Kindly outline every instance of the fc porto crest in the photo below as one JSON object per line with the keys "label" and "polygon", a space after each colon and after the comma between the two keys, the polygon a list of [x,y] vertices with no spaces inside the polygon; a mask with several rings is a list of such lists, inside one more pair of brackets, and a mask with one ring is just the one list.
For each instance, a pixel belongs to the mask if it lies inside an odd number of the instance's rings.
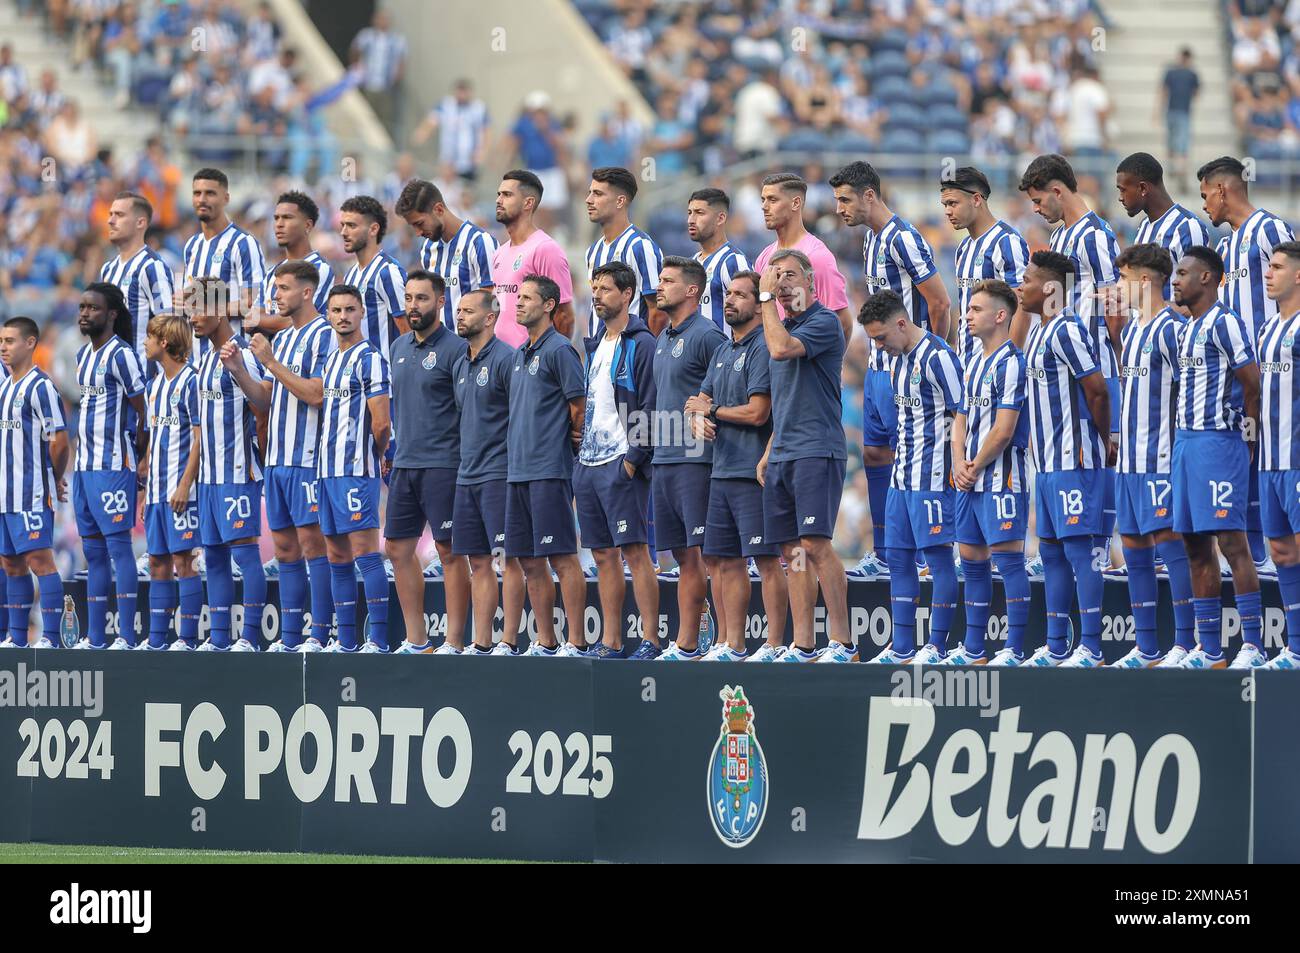
{"label": "fc porto crest", "polygon": [[910,379],[910,383],[913,385],[918,385],[921,380],[921,375],[919,370],[913,374]]}
{"label": "fc porto crest", "polygon": [[743,351],[736,359],[733,365],[733,371],[739,372],[743,369],[745,362],[745,354]]}
{"label": "fc porto crest", "polygon": [[1283,346],[1288,347],[1293,346],[1295,339],[1295,335],[1292,333],[1288,333],[1284,338],[1282,342]]}
{"label": "fc porto crest", "polygon": [[671,351],[672,358],[676,358],[680,357],[684,350],[684,339],[679,338],[674,345]]}
{"label": "fc porto crest", "polygon": [[528,370],[529,374],[535,376],[538,372],[540,361],[540,356],[535,354],[528,366]]}
{"label": "fc porto crest", "polygon": [[1208,338],[1208,334],[1206,330],[1200,330],[1195,337],[1195,344],[1205,344]]}
{"label": "fc porto crest", "polygon": [[979,268],[983,266],[984,260],[984,254],[979,254],[975,259],[974,263],[975,267]]}
{"label": "fc porto crest", "polygon": [[180,401],[181,396],[179,392],[174,392],[170,395],[169,400],[170,406],[174,408],[178,406]]}
{"label": "fc porto crest", "polygon": [[741,686],[726,686],[718,693],[722,703],[722,723],[718,740],[713,749],[709,765],[708,788],[710,815],[715,831],[724,844],[736,848],[745,847],[760,831],[768,803],[768,780],[765,760],[754,730],[755,713]]}
{"label": "fc porto crest", "polygon": [[424,358],[421,363],[423,368],[427,370],[432,369],[436,366],[437,360],[437,353],[431,350]]}
{"label": "fc porto crest", "polygon": [[520,269],[522,262],[522,254],[519,254],[514,261],[512,270],[517,271]]}
{"label": "fc porto crest", "polygon": [[476,384],[480,387],[485,386],[488,382],[489,376],[487,366],[482,366],[479,371],[476,378]]}

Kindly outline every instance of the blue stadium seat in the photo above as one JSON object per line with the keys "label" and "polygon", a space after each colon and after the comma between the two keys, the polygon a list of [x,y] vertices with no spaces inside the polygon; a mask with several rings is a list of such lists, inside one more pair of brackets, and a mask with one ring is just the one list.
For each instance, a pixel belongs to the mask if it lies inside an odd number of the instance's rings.
{"label": "blue stadium seat", "polygon": [[883,133],[878,148],[880,152],[899,154],[918,154],[925,152],[925,143],[920,133],[912,129],[900,128],[890,128]]}
{"label": "blue stadium seat", "polygon": [[911,85],[903,77],[891,76],[878,81],[875,85],[873,91],[876,100],[882,104],[890,106],[897,103],[913,104],[913,94]]}
{"label": "blue stadium seat", "polygon": [[875,81],[888,76],[894,76],[905,78],[910,74],[912,68],[906,56],[900,52],[887,51],[872,57],[868,62],[871,76]]}
{"label": "blue stadium seat", "polygon": [[911,104],[900,102],[889,107],[889,117],[886,125],[888,129],[908,129],[921,132],[931,128],[927,112]]}
{"label": "blue stadium seat", "polygon": [[970,152],[970,141],[968,136],[963,132],[947,129],[940,129],[929,133],[926,144],[928,152],[954,156],[963,156]]}
{"label": "blue stadium seat", "polygon": [[887,51],[905,53],[908,45],[908,34],[903,30],[895,28],[886,31],[872,38],[868,42],[873,54],[878,55]]}
{"label": "blue stadium seat", "polygon": [[800,129],[782,138],[777,145],[779,149],[785,151],[820,151],[826,147],[826,140],[824,135],[812,129]]}
{"label": "blue stadium seat", "polygon": [[947,104],[937,104],[927,109],[926,113],[929,126],[933,129],[941,129],[957,131],[965,133],[969,126],[969,115],[955,105]]}
{"label": "blue stadium seat", "polygon": [[856,132],[850,131],[845,131],[834,135],[825,143],[824,150],[828,151],[849,153],[856,152],[867,152],[877,147],[875,142]]}

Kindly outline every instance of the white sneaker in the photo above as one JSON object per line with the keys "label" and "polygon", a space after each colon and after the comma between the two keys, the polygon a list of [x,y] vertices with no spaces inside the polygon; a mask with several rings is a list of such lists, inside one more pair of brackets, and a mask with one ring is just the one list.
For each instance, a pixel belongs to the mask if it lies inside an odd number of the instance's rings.
{"label": "white sneaker", "polygon": [[888,646],[878,654],[867,662],[867,664],[884,665],[903,665],[911,663],[916,654],[906,655],[902,655],[895,652],[892,646]]}
{"label": "white sneaker", "polygon": [[1004,647],[995,653],[988,663],[988,667],[1020,667],[1023,663],[1023,659],[1017,656],[1013,650]]}
{"label": "white sneaker", "polygon": [[368,639],[363,646],[358,650],[358,654],[390,654],[388,649]]}
{"label": "white sneaker", "polygon": [[[30,647],[36,649],[54,649],[60,647],[42,634]],[[147,642],[142,644],[147,646]]]}
{"label": "white sneaker", "polygon": [[512,657],[517,654],[508,643],[501,641],[496,644],[488,654],[495,657]]}
{"label": "white sneaker", "polygon": [[215,643],[210,639],[201,644],[196,651],[203,652],[230,652],[230,647],[221,648],[215,645]]}
{"label": "white sneaker", "polygon": [[943,664],[946,654],[936,646],[927,642],[913,656],[910,660],[910,664],[919,665],[934,665]]}
{"label": "white sneaker", "polygon": [[1266,655],[1257,647],[1249,643],[1244,643],[1228,669],[1240,670],[1260,668],[1267,664],[1268,660]]}
{"label": "white sneaker", "polygon": [[[88,637],[82,637],[72,648],[75,650],[105,650],[107,646],[96,646],[91,643]],[[15,647],[10,640],[10,647]]]}
{"label": "white sneaker", "polygon": [[1266,556],[1263,561],[1255,561],[1255,567],[1259,578],[1264,579],[1277,580],[1278,576],[1277,566],[1271,558],[1271,556]]}
{"label": "white sneaker", "polygon": [[116,651],[129,650],[134,649],[124,637],[118,636],[108,647],[108,649]]}
{"label": "white sneaker", "polygon": [[1186,655],[1179,667],[1187,669],[1223,669],[1227,667],[1228,662],[1225,654],[1221,654],[1216,657],[1209,657],[1202,647],[1198,645]]}
{"label": "white sneaker", "polygon": [[160,651],[164,649],[154,649],[148,638],[142,638],[136,645],[132,647],[133,650],[138,651],[151,651],[149,650]]}
{"label": "white sneaker", "polygon": [[392,654],[432,654],[433,650],[432,645],[427,641],[420,645],[416,645],[404,640],[401,646],[394,650]]}
{"label": "white sneaker", "polygon": [[191,646],[183,639],[178,638],[168,646],[167,651],[178,652],[190,652],[198,650]]}
{"label": "white sneaker", "polygon": [[529,657],[556,657],[559,653],[558,647],[547,647],[538,641],[532,641],[527,649],[520,654]]}
{"label": "white sneaker", "polygon": [[6,636],[4,639],[0,640],[0,649],[15,648],[19,647],[13,642],[11,637]]}
{"label": "white sneaker", "polygon": [[1189,650],[1182,646],[1174,644],[1165,655],[1163,659],[1158,662],[1152,667],[1161,669],[1182,668],[1189,653]]}
{"label": "white sneaker", "polygon": [[1220,553],[1219,558],[1221,577],[1224,580],[1231,580],[1233,577],[1232,571],[1228,562]]}
{"label": "white sneaker", "polygon": [[848,578],[868,580],[875,579],[889,579],[889,567],[884,561],[880,560],[874,551],[867,553],[856,566],[846,571]]}
{"label": "white sneaker", "polygon": [[1288,647],[1283,647],[1279,654],[1269,661],[1262,667],[1269,670],[1300,670],[1300,654],[1295,653]]}
{"label": "white sneaker", "polygon": [[360,650],[355,648],[350,650],[343,647],[342,642],[336,639],[330,642],[322,651],[332,654],[355,654]]}
{"label": "white sneaker", "polygon": [[1065,668],[1098,668],[1104,666],[1104,658],[1093,654],[1086,646],[1079,644],[1068,658],[1060,662],[1058,667]]}
{"label": "white sneaker", "polygon": [[308,637],[293,650],[300,653],[312,653],[325,651],[325,647],[315,637]]}
{"label": "white sneaker", "polygon": [[1150,658],[1145,656],[1136,646],[1121,658],[1112,663],[1107,667],[1116,668],[1141,669],[1154,667],[1162,662],[1163,657]]}
{"label": "white sneaker", "polygon": [[444,656],[461,654],[461,650],[445,640],[441,645],[430,654]]}
{"label": "white sneaker", "polygon": [[761,647],[751,654],[745,661],[763,663],[779,661],[786,651],[785,645],[775,646],[765,643]]}
{"label": "white sneaker", "polygon": [[289,653],[296,652],[296,649],[286,646],[282,640],[276,640],[266,651],[269,653]]}
{"label": "white sneaker", "polygon": [[747,653],[738,652],[725,643],[713,646],[702,658],[701,661],[712,661],[739,662],[747,660]]}
{"label": "white sneaker", "polygon": [[702,657],[700,652],[698,646],[693,650],[687,651],[680,648],[674,641],[658,656],[658,661],[691,661],[698,660]]}
{"label": "white sneaker", "polygon": [[1026,560],[1026,570],[1027,576],[1031,579],[1042,579],[1045,574],[1044,564],[1041,555],[1037,553],[1032,557]]}
{"label": "white sneaker", "polygon": [[575,658],[585,658],[585,652],[582,648],[567,641],[561,643],[556,652],[556,657]]}
{"label": "white sneaker", "polygon": [[233,642],[230,647],[230,651],[240,653],[255,653],[260,650],[247,639],[241,637]]}
{"label": "white sneaker", "polygon": [[1057,659],[1052,655],[1048,646],[1043,645],[1021,663],[1018,667],[1032,668],[1033,667],[1056,667],[1065,659]]}
{"label": "white sneaker", "polygon": [[858,654],[856,646],[850,646],[833,639],[828,641],[828,645],[820,652],[815,660],[817,664],[852,663],[858,661]]}

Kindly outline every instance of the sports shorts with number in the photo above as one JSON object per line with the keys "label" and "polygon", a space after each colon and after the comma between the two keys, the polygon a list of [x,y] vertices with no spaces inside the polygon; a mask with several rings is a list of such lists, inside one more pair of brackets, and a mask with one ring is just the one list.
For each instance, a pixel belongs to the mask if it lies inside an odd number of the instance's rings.
{"label": "sports shorts with number", "polygon": [[39,550],[52,548],[53,511],[39,512],[5,513],[0,515],[0,555],[9,556],[17,556]]}
{"label": "sports shorts with number", "polygon": [[1071,469],[1037,473],[1035,479],[1035,502],[1036,532],[1040,539],[1060,540],[1074,537],[1099,535],[1102,530],[1105,501],[1105,483],[1111,479],[1108,471],[1100,469]]}
{"label": "sports shorts with number", "polygon": [[72,499],[78,532],[82,536],[104,536],[131,530],[135,523],[137,480],[133,470],[118,470],[74,471]]}
{"label": "sports shorts with number", "polygon": [[199,544],[199,512],[197,502],[191,500],[181,512],[175,512],[169,503],[153,503],[145,505],[144,518],[147,552],[155,557],[193,550]]}
{"label": "sports shorts with number", "polygon": [[379,501],[381,480],[377,477],[355,476],[320,477],[320,523],[322,534],[329,536],[338,536],[359,530],[379,528]]}
{"label": "sports shorts with number", "polygon": [[1179,430],[1175,434],[1171,479],[1172,483],[1174,530],[1180,533],[1215,533],[1223,531],[1245,531],[1247,527],[1247,512],[1251,496],[1250,477],[1250,451],[1240,432],[1228,430]]}
{"label": "sports shorts with number", "polygon": [[261,482],[253,481],[248,483],[198,484],[198,503],[200,530],[200,542],[205,546],[228,544],[241,539],[260,537],[262,489]]}

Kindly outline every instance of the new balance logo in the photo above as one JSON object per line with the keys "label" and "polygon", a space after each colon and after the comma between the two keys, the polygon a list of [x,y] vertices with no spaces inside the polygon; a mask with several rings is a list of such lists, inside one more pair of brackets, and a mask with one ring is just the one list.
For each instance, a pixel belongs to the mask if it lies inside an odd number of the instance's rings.
{"label": "new balance logo", "polygon": [[441,528],[444,529],[448,529],[452,528],[453,524],[452,520],[442,521]]}
{"label": "new balance logo", "polygon": [[749,543],[751,545],[761,545],[763,541],[762,536],[756,536],[750,538]]}
{"label": "new balance logo", "polygon": [[705,527],[699,526],[692,529],[692,535],[701,535],[704,533]]}
{"label": "new balance logo", "polygon": [[816,516],[808,516],[803,520],[803,525],[814,525],[816,521]]}
{"label": "new balance logo", "polygon": [[504,533],[495,535],[495,542],[504,542]]}
{"label": "new balance logo", "polygon": [[627,520],[619,520],[616,527],[616,532],[621,534],[627,532]]}
{"label": "new balance logo", "polygon": [[550,545],[553,541],[553,536],[550,535],[542,537],[541,542],[542,545]]}

